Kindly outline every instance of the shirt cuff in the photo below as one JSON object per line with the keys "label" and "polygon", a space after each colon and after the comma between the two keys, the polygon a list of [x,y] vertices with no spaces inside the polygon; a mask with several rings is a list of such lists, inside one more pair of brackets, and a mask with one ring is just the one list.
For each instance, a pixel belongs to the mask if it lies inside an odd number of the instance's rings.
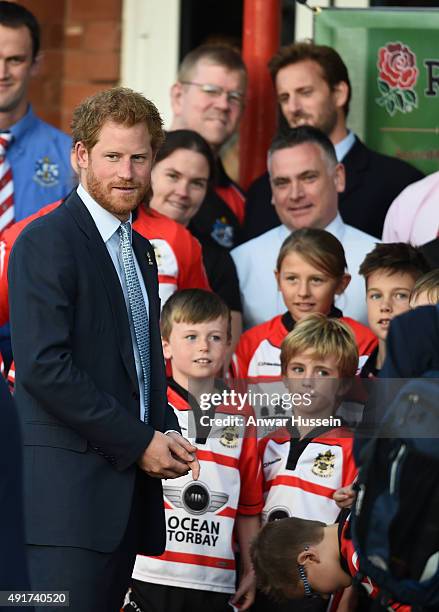
{"label": "shirt cuff", "polygon": [[169,429],[171,430],[166,430],[164,433],[164,435],[166,435],[170,433],[177,433],[178,435],[182,435],[177,430]]}

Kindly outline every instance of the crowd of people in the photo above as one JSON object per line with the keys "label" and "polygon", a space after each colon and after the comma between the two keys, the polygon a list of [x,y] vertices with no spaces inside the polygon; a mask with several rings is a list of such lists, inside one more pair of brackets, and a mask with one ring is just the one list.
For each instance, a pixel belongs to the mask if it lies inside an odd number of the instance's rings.
{"label": "crowd of people", "polygon": [[[354,426],[366,419],[364,382],[391,372],[396,376],[421,375],[405,367],[394,362],[398,335],[388,344],[393,319],[416,308],[439,303],[437,173],[427,176],[405,162],[371,150],[347,127],[351,89],[347,67],[335,49],[310,42],[283,46],[268,63],[280,111],[280,126],[267,153],[267,172],[251,185],[247,194],[225,173],[220,151],[237,131],[245,103],[247,72],[239,51],[229,46],[208,43],[191,51],[183,60],[171,92],[173,123],[165,133],[158,109],[141,94],[119,86],[84,99],[73,112],[70,137],[39,119],[32,111],[27,89],[40,57],[40,32],[36,18],[20,4],[1,0],[0,5],[0,281],[1,369],[14,399],[1,386],[1,522],[10,524],[0,555],[0,591],[68,592],[72,612],[166,612],[245,610],[283,612],[290,610],[369,610],[366,591],[375,598],[379,589],[366,578],[364,592],[351,585],[357,566],[345,511],[352,505],[358,466],[353,452]],[[258,406],[250,397],[256,391],[279,392],[294,403]],[[44,600],[34,599],[34,610],[43,609]]]}

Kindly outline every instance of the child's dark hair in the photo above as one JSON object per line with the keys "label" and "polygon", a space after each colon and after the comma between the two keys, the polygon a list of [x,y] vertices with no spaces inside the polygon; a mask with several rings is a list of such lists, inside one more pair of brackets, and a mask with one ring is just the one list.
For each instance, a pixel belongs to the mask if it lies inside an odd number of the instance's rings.
{"label": "child's dark hair", "polygon": [[173,323],[186,323],[195,324],[213,321],[219,318],[224,318],[227,322],[227,337],[229,341],[231,337],[231,323],[230,310],[221,298],[214,293],[201,289],[186,289],[175,292],[167,301],[163,307],[160,321],[161,333],[163,340],[169,340],[172,329]]}
{"label": "child's dark hair", "polygon": [[266,594],[279,601],[291,598],[301,598],[305,595],[298,570],[298,555],[304,551],[306,546],[319,544],[323,540],[325,523],[295,518],[286,518],[266,523],[254,540],[251,547],[252,560],[258,588]]}
{"label": "child's dark hair", "polygon": [[415,247],[409,244],[401,243],[382,243],[376,244],[375,248],[369,253],[366,256],[359,268],[359,274],[365,277],[367,287],[368,278],[371,274],[379,270],[387,272],[390,275],[397,273],[408,273],[416,280],[420,276],[428,272],[430,268],[423,254]]}

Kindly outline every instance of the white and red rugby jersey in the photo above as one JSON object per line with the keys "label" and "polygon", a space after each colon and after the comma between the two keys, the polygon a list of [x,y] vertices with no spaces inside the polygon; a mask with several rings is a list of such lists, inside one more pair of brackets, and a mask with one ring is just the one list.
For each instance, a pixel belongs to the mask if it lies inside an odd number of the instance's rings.
{"label": "white and red rugby jersey", "polygon": [[[136,218],[133,223],[133,227],[137,232],[150,241],[154,248],[158,267],[159,292],[162,304],[178,289],[197,288],[210,290],[202,259],[202,253],[200,244],[190,233],[187,229],[173,220],[153,210],[139,206]],[[0,326],[8,322],[9,318],[8,291],[8,282],[7,275],[10,252],[15,241],[23,229],[33,220],[49,213],[61,204],[63,200],[59,200],[42,208],[36,213],[12,225],[1,234],[0,247]]]}
{"label": "white and red rugby jersey", "polygon": [[[242,334],[233,357],[232,368],[234,378],[249,379],[253,381],[270,380],[281,380],[280,350],[281,344],[290,331],[294,328],[295,322],[288,311],[283,315],[279,315],[268,321],[252,328]],[[368,327],[357,321],[348,317],[344,317],[338,309],[333,308],[329,316],[335,316],[348,325],[354,334],[359,352],[359,369],[363,365],[377,344],[377,339]]]}
{"label": "white and red rugby jersey", "polygon": [[259,441],[259,453],[262,466],[264,483],[264,496],[263,521],[270,521],[288,517],[296,517],[304,519],[321,521],[328,524],[335,523],[340,511],[332,497],[336,490],[344,486],[350,485],[355,479],[357,471],[353,455],[353,436],[347,428],[319,428],[310,433],[308,437],[300,440],[284,429]]}
{"label": "white and red rugby jersey", "polygon": [[164,482],[164,495],[167,530],[166,551],[159,557],[137,556],[132,578],[142,581],[180,587],[229,593],[235,593],[235,561],[232,542],[236,514],[259,515],[262,508],[262,480],[257,453],[257,443],[254,435],[244,436],[246,429],[244,416],[239,425],[227,425],[223,419],[228,415],[236,415],[236,410],[220,407],[214,415],[221,415],[221,424],[214,424],[207,439],[194,438],[193,431],[194,413],[188,404],[188,394],[172,380],[168,388],[168,401],[176,413],[183,435],[198,446],[197,456],[201,467],[199,481],[193,481],[189,475]]}

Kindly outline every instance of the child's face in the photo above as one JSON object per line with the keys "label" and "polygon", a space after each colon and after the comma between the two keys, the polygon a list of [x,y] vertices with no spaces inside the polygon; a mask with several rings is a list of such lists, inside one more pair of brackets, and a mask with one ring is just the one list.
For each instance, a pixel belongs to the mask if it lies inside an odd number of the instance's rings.
{"label": "child's face", "polygon": [[410,300],[410,308],[412,309],[416,308],[420,306],[431,305],[435,305],[437,302],[429,297],[429,293],[428,291],[424,291],[420,293],[415,297]]}
{"label": "child's face", "polygon": [[280,271],[275,272],[278,284],[287,308],[294,320],[298,321],[310,313],[316,313],[329,314],[335,295],[343,292],[350,280],[350,276],[346,274],[341,280],[331,277],[325,272],[307,262],[302,256],[295,252],[291,252],[283,259]]}
{"label": "child's face", "polygon": [[173,378],[183,387],[187,389],[189,379],[207,379],[215,377],[222,368],[229,343],[227,336],[227,329],[228,325],[226,319],[220,317],[212,321],[194,324],[190,323],[173,323],[169,340],[162,340],[164,356],[171,361]]}
{"label": "child's face", "polygon": [[395,273],[390,275],[385,270],[381,271],[379,270],[370,274],[367,280],[367,291],[366,295],[369,327],[380,340],[386,340],[391,320],[396,316],[407,311],[409,307],[410,294],[415,281],[411,274],[405,273]]}
{"label": "child's face", "polygon": [[329,356],[323,359],[316,357],[313,349],[307,349],[305,352],[296,354],[289,362],[286,371],[286,377],[288,380],[288,388],[291,394],[296,393],[302,394],[309,393],[311,397],[311,403],[307,406],[305,402],[300,406],[300,412],[315,413],[321,411],[326,411],[334,405],[334,401],[340,384],[340,373],[336,357],[334,356]]}

